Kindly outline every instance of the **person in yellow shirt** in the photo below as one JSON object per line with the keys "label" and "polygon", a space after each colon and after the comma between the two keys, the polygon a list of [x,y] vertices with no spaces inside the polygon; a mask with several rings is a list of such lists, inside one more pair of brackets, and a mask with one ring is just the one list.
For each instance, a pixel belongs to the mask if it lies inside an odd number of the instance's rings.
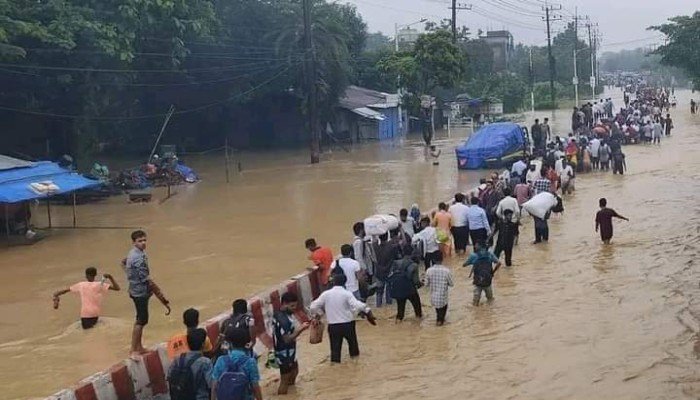
{"label": "person in yellow shirt", "polygon": [[[190,351],[187,340],[187,336],[188,332],[198,327],[199,323],[199,311],[193,308],[189,308],[183,312],[183,322],[186,327],[186,331],[180,334],[175,335],[168,341],[167,348],[168,355],[170,359],[173,359],[189,351]],[[213,351],[213,346],[208,336],[207,336],[201,350],[205,356],[210,356]]]}

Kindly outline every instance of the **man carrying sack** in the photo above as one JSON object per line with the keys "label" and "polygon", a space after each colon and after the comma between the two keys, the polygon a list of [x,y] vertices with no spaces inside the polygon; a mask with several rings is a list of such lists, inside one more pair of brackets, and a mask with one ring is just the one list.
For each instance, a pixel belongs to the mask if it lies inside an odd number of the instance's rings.
{"label": "man carrying sack", "polygon": [[355,318],[356,314],[366,318],[372,325],[376,325],[376,320],[368,306],[355,298],[352,293],[345,289],[346,279],[345,275],[340,274],[333,277],[333,288],[322,293],[310,306],[310,311],[318,320],[324,313],[328,322],[328,330],[331,352],[331,363],[340,363],[342,346],[344,338],[348,343],[350,357],[359,357],[359,346],[356,333]]}

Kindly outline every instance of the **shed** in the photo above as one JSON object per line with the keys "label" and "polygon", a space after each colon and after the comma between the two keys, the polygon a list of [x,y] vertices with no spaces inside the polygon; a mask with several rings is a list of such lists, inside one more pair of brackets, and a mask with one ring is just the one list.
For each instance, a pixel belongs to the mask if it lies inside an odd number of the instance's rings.
{"label": "shed", "polygon": [[[48,161],[30,162],[0,155],[0,221],[1,219],[0,229],[4,229],[7,234],[17,231],[14,226],[28,225],[29,212],[27,201],[34,200],[47,199],[55,195],[71,193],[77,190],[102,185],[99,181],[87,178],[73,171],[61,167],[56,163]],[[50,211],[50,203],[47,202],[47,211],[49,215],[49,226],[51,226]],[[75,222],[75,206],[74,208],[74,224]]]}
{"label": "shed", "polygon": [[400,101],[398,94],[390,94],[356,86],[348,86],[344,94],[339,100],[339,105],[335,116],[334,129],[338,136],[355,141],[366,139],[383,140],[400,136],[401,116],[399,110]]}

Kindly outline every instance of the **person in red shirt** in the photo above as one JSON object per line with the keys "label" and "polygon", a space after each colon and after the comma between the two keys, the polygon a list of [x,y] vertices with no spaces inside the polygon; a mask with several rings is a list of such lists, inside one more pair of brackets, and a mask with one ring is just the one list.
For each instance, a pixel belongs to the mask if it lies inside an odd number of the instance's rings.
{"label": "person in red shirt", "polygon": [[330,248],[317,245],[315,238],[310,238],[305,241],[305,247],[311,252],[309,259],[319,268],[320,278],[320,283],[323,287],[327,287],[330,275],[332,263],[333,263],[333,254]]}
{"label": "person in red shirt", "polygon": [[595,222],[595,228],[596,232],[600,232],[601,238],[604,244],[609,244],[613,236],[613,228],[612,219],[613,217],[627,221],[630,219],[618,214],[615,210],[607,207],[607,200],[602,197],[599,201],[600,210],[597,212]]}

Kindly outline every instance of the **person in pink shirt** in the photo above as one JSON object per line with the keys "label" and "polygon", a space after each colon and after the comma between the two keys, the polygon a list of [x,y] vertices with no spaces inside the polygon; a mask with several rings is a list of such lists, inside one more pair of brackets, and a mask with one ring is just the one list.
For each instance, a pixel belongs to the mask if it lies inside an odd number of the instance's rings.
{"label": "person in pink shirt", "polygon": [[522,207],[523,203],[529,200],[531,196],[532,190],[529,183],[520,183],[515,186],[514,190],[514,194],[517,200],[519,206]]}
{"label": "person in pink shirt", "polygon": [[76,293],[80,296],[81,304],[81,309],[80,314],[82,329],[89,329],[93,327],[97,324],[101,312],[102,302],[104,295],[108,290],[119,291],[120,287],[110,274],[104,274],[101,281],[95,281],[97,274],[97,268],[90,267],[85,270],[86,281],[79,282],[71,286],[67,289],[60,290],[54,293],[53,298],[53,303],[54,309],[58,309],[60,302],[60,296],[70,292]]}

